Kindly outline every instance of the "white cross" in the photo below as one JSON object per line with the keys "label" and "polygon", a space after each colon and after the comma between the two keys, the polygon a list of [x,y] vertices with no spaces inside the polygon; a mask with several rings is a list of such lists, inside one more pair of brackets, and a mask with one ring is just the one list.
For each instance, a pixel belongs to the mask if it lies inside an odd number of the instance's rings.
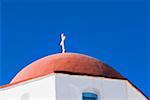
{"label": "white cross", "polygon": [[61,35],[61,41],[60,45],[62,48],[62,53],[65,53],[66,52],[65,47],[65,43],[64,42],[66,38],[66,37],[63,32]]}

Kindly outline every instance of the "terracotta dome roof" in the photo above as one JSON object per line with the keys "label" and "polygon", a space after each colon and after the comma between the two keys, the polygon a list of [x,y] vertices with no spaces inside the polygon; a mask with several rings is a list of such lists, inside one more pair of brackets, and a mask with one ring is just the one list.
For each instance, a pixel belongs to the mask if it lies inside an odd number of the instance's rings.
{"label": "terracotta dome roof", "polygon": [[112,68],[111,67],[96,59],[85,55],[74,53],[59,53],[61,54],[56,54],[48,56],[47,56],[36,61],[32,63],[19,72],[13,79],[11,82],[12,83],[16,83],[27,80],[42,76],[47,75],[53,73],[65,73],[72,74],[83,75],[100,76],[114,78],[125,78],[122,76]]}

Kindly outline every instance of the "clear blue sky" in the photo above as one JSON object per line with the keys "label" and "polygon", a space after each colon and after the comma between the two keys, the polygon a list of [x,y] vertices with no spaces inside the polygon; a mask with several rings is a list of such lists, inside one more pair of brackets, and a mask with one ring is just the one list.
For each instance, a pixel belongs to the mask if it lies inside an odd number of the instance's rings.
{"label": "clear blue sky", "polygon": [[2,16],[1,29],[1,52],[1,85],[9,83],[14,76],[23,68],[27,65],[36,60],[42,57],[52,54],[56,53],[61,52],[59,44],[60,40],[60,35],[63,31],[67,36],[66,44],[68,52],[75,52],[89,55],[99,59],[108,64],[118,71],[132,82],[139,88],[148,96],[150,96],[148,89],[149,89],[148,83],[149,84],[148,78],[149,80],[148,49],[148,36],[149,32],[148,21],[148,2],[141,0],[125,0],[121,1],[113,0],[100,1],[96,0],[94,1],[90,0],[86,1],[85,0],[79,1],[65,1],[59,0],[55,1],[45,0],[3,0],[1,7],[2,9],[1,18]]}

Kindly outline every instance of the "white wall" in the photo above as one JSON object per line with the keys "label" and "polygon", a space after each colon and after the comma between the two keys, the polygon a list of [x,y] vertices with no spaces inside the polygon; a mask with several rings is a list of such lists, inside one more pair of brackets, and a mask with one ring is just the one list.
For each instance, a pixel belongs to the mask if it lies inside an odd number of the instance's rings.
{"label": "white wall", "polygon": [[85,91],[93,91],[100,95],[101,87],[100,88],[101,80],[100,78],[87,77],[87,76],[72,75],[58,74],[56,76],[56,96],[57,100],[82,100],[82,92]]}
{"label": "white wall", "polygon": [[146,98],[142,95],[144,94],[142,94],[134,87],[128,82],[127,83],[128,96],[128,100],[148,100],[143,98]]}
{"label": "white wall", "polygon": [[146,100],[146,98],[138,91],[132,86],[130,84],[127,80],[111,79],[100,77],[85,76],[81,75],[73,75],[61,74],[57,74],[56,77],[56,99],[59,100],[82,100],[82,93],[85,92],[93,92],[97,94],[99,98],[98,100]]}
{"label": "white wall", "polygon": [[127,89],[126,82],[123,80],[110,79],[104,78],[102,84],[102,90],[104,97],[103,99],[106,100],[128,100],[127,93]]}
{"label": "white wall", "polygon": [[55,94],[55,77],[54,75],[50,75],[45,77],[44,77],[31,80],[31,81],[24,82],[20,84],[16,84],[15,86],[11,86],[6,88],[1,89],[0,92],[0,100],[56,100],[55,97],[56,97]]}
{"label": "white wall", "polygon": [[82,100],[82,93],[85,92],[92,92],[97,94],[99,98],[98,100],[148,100],[127,81],[126,80],[112,79],[100,77],[96,77],[79,75],[58,74],[52,74],[46,76],[28,81],[5,88],[1,89],[0,92],[0,100]]}

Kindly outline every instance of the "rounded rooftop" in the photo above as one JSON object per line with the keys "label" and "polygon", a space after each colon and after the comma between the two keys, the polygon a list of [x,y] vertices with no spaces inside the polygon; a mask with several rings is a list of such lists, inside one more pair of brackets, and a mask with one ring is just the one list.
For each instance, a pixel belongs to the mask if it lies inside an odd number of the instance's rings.
{"label": "rounded rooftop", "polygon": [[27,80],[32,79],[46,75],[53,73],[63,73],[70,74],[81,75],[98,76],[113,78],[117,78],[121,79],[125,78],[111,67],[104,63],[92,57],[86,55],[74,53],[57,53],[59,54],[55,54],[48,56],[47,56],[36,61],[30,64],[20,71],[13,79],[10,83],[15,83]]}

